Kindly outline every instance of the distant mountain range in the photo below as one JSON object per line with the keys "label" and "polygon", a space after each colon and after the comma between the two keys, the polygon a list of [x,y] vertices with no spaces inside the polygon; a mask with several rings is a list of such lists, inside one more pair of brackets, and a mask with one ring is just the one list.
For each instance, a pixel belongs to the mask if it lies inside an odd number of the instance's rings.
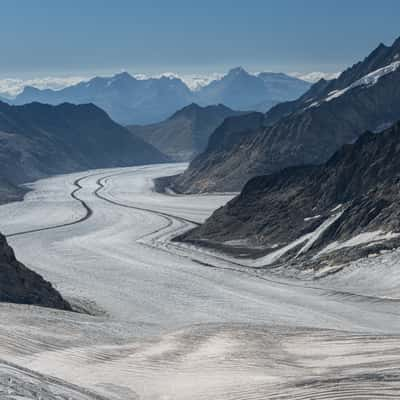
{"label": "distant mountain range", "polygon": [[23,191],[14,185],[18,183],[35,180],[49,175],[98,168],[125,166],[167,161],[169,159],[152,146],[111,120],[105,112],[96,106],[91,104],[81,105],[63,104],[55,106],[33,103],[21,106],[12,106],[0,102],[0,202],[17,199],[23,195]]}
{"label": "distant mountain range", "polygon": [[180,80],[175,78],[163,77],[159,79],[150,79],[142,80],[136,79],[127,73],[122,73],[109,78],[101,78],[97,77],[87,82],[82,82],[64,89],[55,91],[50,89],[42,90],[27,86],[22,93],[17,96],[13,102],[15,104],[25,104],[35,101],[55,105],[65,102],[77,104],[93,103],[104,110],[116,121],[122,124],[137,123],[148,123],[158,121],[166,118],[178,109],[190,103],[192,98],[192,93],[186,85]]}
{"label": "distant mountain range", "polygon": [[55,105],[65,102],[76,104],[92,103],[103,109],[116,121],[124,125],[135,124],[146,124],[159,122],[167,118],[176,111],[194,102],[204,106],[222,104],[237,110],[259,110],[265,112],[272,106],[280,102],[295,99],[301,95],[310,87],[310,83],[284,74],[276,73],[263,73],[256,75],[249,74],[242,68],[234,68],[221,78],[213,81],[197,90],[192,90],[179,78],[163,76],[159,78],[138,79],[125,72],[106,78],[97,77],[59,90],[44,89],[43,90],[28,86],[12,100],[6,100],[17,105],[33,102],[38,102]]}
{"label": "distant mountain range", "polygon": [[263,119],[257,118],[258,126],[246,116],[233,117],[231,122],[226,122],[211,135],[207,150],[193,160],[188,170],[175,181],[175,189],[182,192],[221,191],[238,191],[253,176],[271,173],[292,165],[317,164],[324,162],[344,143],[353,143],[365,130],[380,131],[400,119],[400,38],[390,46],[380,45],[365,59],[345,71],[336,79],[329,81],[321,80],[310,88],[305,94],[295,101],[281,103],[267,112]]}
{"label": "distant mountain range", "polygon": [[201,152],[206,148],[209,137],[218,126],[229,116],[240,115],[244,113],[235,111],[223,105],[219,105],[202,107],[194,103],[174,113],[171,117],[164,121],[159,123],[144,126],[138,125],[131,125],[127,127],[130,131],[152,145],[175,161],[188,161]]}
{"label": "distant mountain range", "polygon": [[292,266],[318,270],[340,265],[346,262],[400,246],[400,122],[382,133],[365,132],[354,144],[346,145],[339,150],[323,165],[291,167],[274,174],[253,178],[245,186],[240,195],[218,210],[200,227],[183,236],[183,240],[221,247],[231,251],[240,247],[252,248],[259,253],[263,251],[265,265],[282,264],[288,269]]}

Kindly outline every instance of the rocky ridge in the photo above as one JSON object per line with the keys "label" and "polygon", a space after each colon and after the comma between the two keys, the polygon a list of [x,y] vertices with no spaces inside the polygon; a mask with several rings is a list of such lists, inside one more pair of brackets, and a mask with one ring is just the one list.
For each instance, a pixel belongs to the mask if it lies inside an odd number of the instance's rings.
{"label": "rocky ridge", "polygon": [[[331,81],[321,80],[311,87],[309,91],[295,101],[279,104],[266,113],[263,122],[254,131],[254,126],[245,126],[246,117],[242,117],[242,135],[238,136],[235,130],[225,132],[225,147],[216,146],[215,132],[211,137],[207,149],[194,160],[186,172],[175,180],[175,185],[181,192],[192,192],[240,190],[246,182],[254,176],[272,173],[290,166],[324,163],[342,144],[353,143],[365,130],[380,131],[389,126],[400,118],[400,38],[390,46],[380,45],[366,58],[342,73],[338,78]],[[240,116],[236,121],[239,125]]]}

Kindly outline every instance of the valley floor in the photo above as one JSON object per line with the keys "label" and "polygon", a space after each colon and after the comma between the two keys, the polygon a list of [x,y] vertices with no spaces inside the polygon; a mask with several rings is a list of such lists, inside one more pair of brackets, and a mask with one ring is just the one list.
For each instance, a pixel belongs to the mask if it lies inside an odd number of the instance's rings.
{"label": "valley floor", "polygon": [[[0,396],[11,399],[19,398],[66,399],[266,399],[375,399],[398,398],[400,391],[400,287],[391,283],[390,299],[384,296],[385,283],[377,293],[368,293],[365,279],[358,288],[357,281],[366,270],[355,265],[344,288],[345,277],[316,284],[258,274],[257,270],[221,255],[171,242],[171,238],[204,221],[214,210],[231,199],[229,195],[174,196],[156,193],[153,189],[154,177],[178,174],[186,167],[183,163],[94,171],[55,177],[35,182],[23,202],[0,206],[1,228],[21,261],[50,281],[76,308],[93,314],[69,313],[36,307],[0,304]],[[400,279],[393,260],[391,282]],[[377,277],[378,266],[371,267]]]}

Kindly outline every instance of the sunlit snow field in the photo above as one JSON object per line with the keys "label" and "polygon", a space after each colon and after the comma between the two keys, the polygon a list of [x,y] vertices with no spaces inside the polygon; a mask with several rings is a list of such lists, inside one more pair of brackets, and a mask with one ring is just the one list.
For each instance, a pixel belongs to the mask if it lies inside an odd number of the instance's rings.
{"label": "sunlit snow field", "polygon": [[[1,304],[0,359],[14,365],[0,364],[0,391],[8,385],[11,399],[12,385],[1,377],[9,377],[22,388],[31,379],[49,390],[43,398],[52,399],[57,390],[78,399],[95,398],[95,394],[112,399],[263,399],[267,398],[294,399],[313,393],[315,399],[323,398],[336,399],[337,379],[353,396],[364,387],[389,395],[398,387],[395,378],[388,383],[380,378],[386,369],[395,377],[400,365],[400,314],[399,301],[383,298],[384,283],[379,292],[368,296],[366,285],[357,288],[357,281],[365,269],[356,265],[351,268],[346,290],[343,277],[311,285],[307,282],[260,275],[248,265],[239,267],[232,259],[191,247],[172,244],[169,239],[205,220],[214,210],[227,202],[232,195],[202,195],[180,196],[160,194],[153,191],[153,179],[158,176],[175,175],[185,168],[186,164],[166,164],[118,169],[90,171],[45,179],[31,184],[33,191],[27,194],[25,201],[0,207],[1,230],[7,235],[20,260],[50,281],[68,300],[95,315],[62,312],[35,307]],[[71,197],[78,179],[82,188],[76,193],[78,200]],[[388,267],[397,283],[399,274],[392,265]],[[87,212],[79,199],[94,212],[81,222]],[[359,384],[367,374],[372,377],[364,386]],[[399,286],[391,285],[391,298]],[[376,264],[370,269],[378,273]],[[24,232],[53,227],[46,230]]]}

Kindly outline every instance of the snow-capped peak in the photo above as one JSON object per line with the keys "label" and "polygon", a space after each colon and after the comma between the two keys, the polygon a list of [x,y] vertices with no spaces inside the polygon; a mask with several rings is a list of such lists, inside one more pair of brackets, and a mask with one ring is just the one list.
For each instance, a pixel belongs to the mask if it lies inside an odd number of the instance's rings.
{"label": "snow-capped peak", "polygon": [[228,73],[227,76],[233,76],[248,75],[248,73],[243,67],[239,66],[239,67],[232,68]]}

